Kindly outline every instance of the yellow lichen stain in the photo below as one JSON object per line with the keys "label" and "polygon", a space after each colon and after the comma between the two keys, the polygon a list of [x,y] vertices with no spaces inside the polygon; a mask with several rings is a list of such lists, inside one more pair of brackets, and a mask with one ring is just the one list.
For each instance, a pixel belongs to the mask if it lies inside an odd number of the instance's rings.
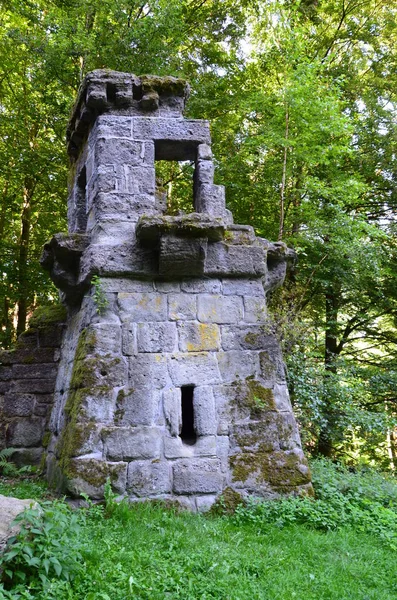
{"label": "yellow lichen stain", "polygon": [[206,351],[219,349],[219,337],[218,326],[213,324],[203,323],[199,323],[197,329],[197,335],[196,339],[188,341],[186,345],[188,352]]}

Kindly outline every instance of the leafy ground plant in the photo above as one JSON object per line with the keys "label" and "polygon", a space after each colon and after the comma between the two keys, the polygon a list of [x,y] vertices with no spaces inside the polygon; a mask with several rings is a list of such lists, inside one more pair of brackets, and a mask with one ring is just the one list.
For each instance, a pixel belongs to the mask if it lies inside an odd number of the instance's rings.
{"label": "leafy ground plant", "polygon": [[0,558],[0,565],[2,582],[5,590],[18,589],[23,585],[27,584],[31,590],[44,590],[50,586],[52,580],[69,581],[78,571],[81,567],[81,555],[78,550],[77,540],[79,536],[83,513],[73,513],[65,503],[58,501],[50,502],[46,501],[36,508],[25,509],[14,521],[20,525],[20,531],[8,541],[8,545],[4,553]]}

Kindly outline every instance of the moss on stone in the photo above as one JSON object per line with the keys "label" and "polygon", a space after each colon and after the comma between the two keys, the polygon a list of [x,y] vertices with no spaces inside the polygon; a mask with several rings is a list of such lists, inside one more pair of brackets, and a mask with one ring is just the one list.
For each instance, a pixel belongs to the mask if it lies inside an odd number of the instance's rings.
{"label": "moss on stone", "polygon": [[84,460],[75,460],[70,463],[67,475],[69,479],[81,478],[86,482],[91,485],[98,488],[104,485],[108,477],[113,484],[117,480],[121,471],[125,470],[126,464],[124,463],[107,463],[107,462],[94,459],[86,459]]}
{"label": "moss on stone", "polygon": [[246,482],[251,475],[260,483],[265,482],[278,489],[285,486],[292,492],[292,488],[311,483],[310,472],[306,464],[302,462],[302,458],[294,453],[279,452],[266,453],[256,452],[258,453],[246,452],[232,456],[230,460],[233,476],[233,481]]}
{"label": "moss on stone", "polygon": [[251,418],[256,419],[263,417],[266,412],[276,410],[276,407],[273,390],[265,387],[251,377],[246,377],[245,385],[240,382],[235,382],[236,390],[235,402],[236,402],[238,408],[243,409],[245,408],[249,410]]}
{"label": "moss on stone", "polygon": [[65,322],[67,315],[65,307],[63,305],[57,304],[58,305],[42,306],[37,308],[33,314],[29,321],[29,329],[33,330],[46,328],[57,323]]}
{"label": "moss on stone", "polygon": [[155,90],[160,95],[165,95],[184,96],[187,92],[187,84],[186,80],[172,77],[173,76],[167,76],[163,77],[150,75],[145,75],[140,77],[144,94],[145,93]]}
{"label": "moss on stone", "polygon": [[210,509],[209,514],[215,516],[230,515],[234,514],[238,506],[244,503],[242,496],[231,487],[227,487],[217,499]]}

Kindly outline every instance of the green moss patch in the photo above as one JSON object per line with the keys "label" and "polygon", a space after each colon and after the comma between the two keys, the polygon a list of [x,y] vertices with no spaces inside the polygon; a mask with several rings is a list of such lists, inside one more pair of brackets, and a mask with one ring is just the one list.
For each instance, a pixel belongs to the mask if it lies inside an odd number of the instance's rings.
{"label": "green moss patch", "polygon": [[33,314],[29,321],[29,329],[33,330],[38,329],[43,329],[48,327],[57,323],[62,323],[66,321],[67,314],[66,310],[64,306],[60,304],[45,306],[41,306],[36,309]]}
{"label": "green moss patch", "polygon": [[233,481],[246,482],[252,476],[260,483],[268,483],[273,487],[278,488],[287,487],[289,491],[294,487],[310,483],[311,477],[309,469],[301,468],[308,466],[302,463],[301,457],[292,453],[288,454],[284,452],[280,451],[278,452],[268,453],[256,452],[258,453],[244,452],[231,457],[230,462],[233,474]]}

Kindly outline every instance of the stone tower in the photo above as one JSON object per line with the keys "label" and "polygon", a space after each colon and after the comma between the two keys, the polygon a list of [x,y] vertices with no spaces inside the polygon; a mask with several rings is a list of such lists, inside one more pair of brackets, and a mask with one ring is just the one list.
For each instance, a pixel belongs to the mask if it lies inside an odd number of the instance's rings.
{"label": "stone tower", "polygon": [[[47,458],[49,480],[75,495],[83,491],[95,498],[101,497],[106,479],[110,478],[114,490],[133,499],[148,498],[176,499],[193,510],[206,510],[227,487],[243,495],[270,497],[292,492],[311,492],[310,476],[289,399],[282,356],[266,312],[266,292],[282,283],[290,252],[285,245],[256,238],[251,226],[234,225],[231,214],[225,207],[224,187],[215,185],[208,121],[183,119],[182,113],[189,88],[184,81],[101,70],[90,73],[83,82],[69,126],[68,141],[72,178],[68,206],[69,234],[57,234],[45,247],[42,261],[60,290],[69,315],[61,352]],[[169,216],[161,194],[156,194],[155,160],[195,161],[191,215]]]}

